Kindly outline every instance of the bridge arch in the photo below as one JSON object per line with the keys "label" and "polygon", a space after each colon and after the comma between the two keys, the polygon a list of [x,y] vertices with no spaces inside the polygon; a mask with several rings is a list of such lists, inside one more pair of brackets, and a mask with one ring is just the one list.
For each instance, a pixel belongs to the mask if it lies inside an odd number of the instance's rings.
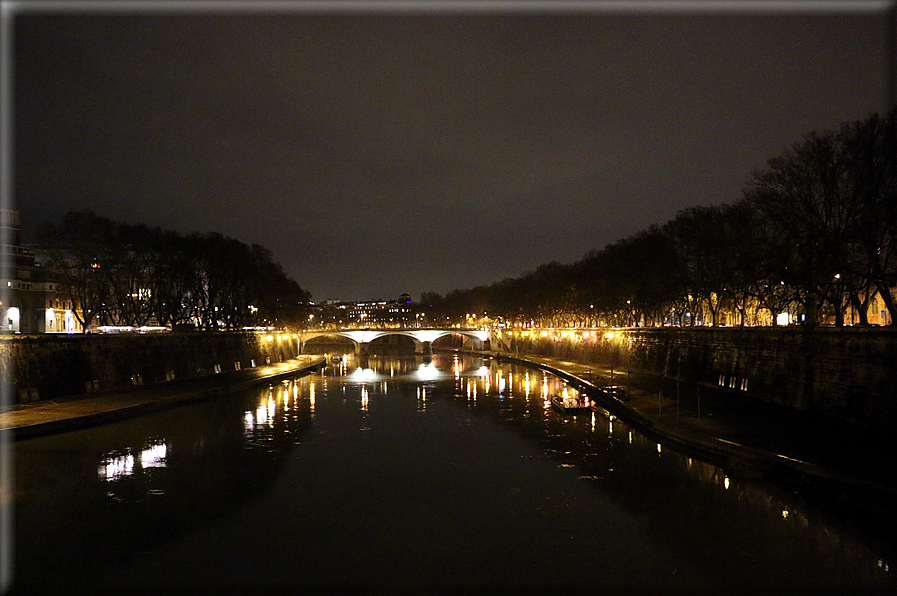
{"label": "bridge arch", "polygon": [[[306,333],[300,335],[299,344],[299,353],[305,353],[306,344],[311,340],[328,339],[340,339],[348,340],[348,344],[354,353],[359,353],[360,349],[360,345],[358,341],[343,333],[336,331],[328,331],[326,332],[310,334]],[[318,342],[322,343],[326,342]]]}
{"label": "bridge arch", "polygon": [[[376,345],[373,343],[377,341],[377,345],[389,345],[387,342],[386,338],[397,337],[406,338],[411,341],[415,353],[422,353],[427,351],[423,342],[414,335],[397,330],[395,333],[384,333],[380,334],[366,342],[362,346],[363,348],[370,345]],[[407,342],[403,345],[407,346]],[[379,340],[386,340],[382,342]]]}
{"label": "bridge arch", "polygon": [[300,353],[304,352],[305,345],[309,340],[319,337],[343,337],[352,341],[356,353],[364,352],[371,341],[391,335],[399,335],[409,337],[415,342],[415,352],[428,352],[433,341],[445,336],[458,334],[472,338],[484,346],[489,340],[491,333],[487,330],[456,329],[399,329],[335,330],[307,331],[300,334]]}

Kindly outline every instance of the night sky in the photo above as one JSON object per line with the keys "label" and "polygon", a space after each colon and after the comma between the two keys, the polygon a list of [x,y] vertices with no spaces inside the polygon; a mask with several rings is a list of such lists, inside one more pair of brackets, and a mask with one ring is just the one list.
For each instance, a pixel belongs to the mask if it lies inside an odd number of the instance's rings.
{"label": "night sky", "polygon": [[318,301],[384,299],[471,287],[517,276],[549,261],[567,262],[673,216],[684,207],[738,200],[752,170],[808,133],[888,110],[893,63],[888,2],[809,2],[810,9],[790,10],[794,3],[707,2],[704,10],[696,3],[598,2],[529,9],[524,4],[441,4],[438,10],[418,4],[360,4],[276,5],[162,3],[141,12],[114,2],[104,11],[80,7],[54,13],[46,3],[21,3],[14,12],[12,53],[14,92],[14,205],[20,210],[26,243],[39,223],[85,207],[112,219],[187,232],[217,232],[269,248],[287,272]]}

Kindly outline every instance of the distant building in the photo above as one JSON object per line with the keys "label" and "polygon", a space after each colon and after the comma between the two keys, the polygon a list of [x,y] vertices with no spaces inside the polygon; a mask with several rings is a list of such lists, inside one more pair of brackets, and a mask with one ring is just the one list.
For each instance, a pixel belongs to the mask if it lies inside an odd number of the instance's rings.
{"label": "distant building", "polygon": [[32,251],[21,246],[21,233],[18,210],[0,208],[0,225],[3,229],[2,259],[5,264],[0,282],[3,288],[3,297],[0,301],[0,332],[5,334],[58,333],[78,333],[83,331],[75,315],[76,304],[59,288],[59,274],[43,268]]}
{"label": "distant building", "polygon": [[[866,310],[867,321],[870,325],[889,326],[893,323],[885,305],[885,301],[877,289],[872,291],[868,298],[867,311]],[[850,303],[845,310],[845,324],[850,325],[860,324],[860,317],[855,306]],[[892,287],[890,290],[892,300],[897,300],[897,288]],[[826,323],[834,323],[834,316],[827,317]],[[860,297],[864,299],[868,297],[865,296]]]}
{"label": "distant building", "polygon": [[398,300],[361,302],[340,302],[329,300],[323,303],[312,307],[310,320],[310,325],[314,327],[333,328],[374,328],[411,327],[416,321],[412,302],[409,294],[402,294]]}

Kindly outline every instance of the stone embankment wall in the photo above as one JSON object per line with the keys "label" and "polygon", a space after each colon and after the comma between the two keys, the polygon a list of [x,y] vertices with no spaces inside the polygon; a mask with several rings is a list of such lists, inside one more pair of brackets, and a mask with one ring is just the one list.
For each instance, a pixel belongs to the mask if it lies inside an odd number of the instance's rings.
{"label": "stone embankment wall", "polygon": [[894,428],[897,423],[897,330],[884,328],[702,328],[634,328],[602,332],[587,338],[578,333],[540,335],[520,342],[518,349],[544,355],[615,366],[618,371],[630,370],[712,387],[804,410],[818,412],[877,428]]}
{"label": "stone embankment wall", "polygon": [[3,337],[0,341],[0,357],[3,379],[10,382],[13,401],[20,403],[65,397],[215,374],[287,360],[298,356],[298,341],[290,336],[252,332],[214,333],[206,332],[137,335],[131,334],[109,335],[59,335],[47,334]]}

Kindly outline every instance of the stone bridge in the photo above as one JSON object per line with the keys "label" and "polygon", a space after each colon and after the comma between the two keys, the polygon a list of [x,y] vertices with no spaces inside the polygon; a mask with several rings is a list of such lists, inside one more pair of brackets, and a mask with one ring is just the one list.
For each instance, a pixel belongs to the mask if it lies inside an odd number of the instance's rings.
{"label": "stone bridge", "polygon": [[474,329],[399,329],[392,329],[336,330],[305,331],[299,334],[299,348],[300,354],[304,352],[305,345],[309,340],[320,337],[337,337],[348,338],[354,345],[355,353],[366,353],[368,344],[372,341],[382,337],[397,335],[409,337],[414,341],[415,351],[421,353],[430,353],[432,342],[441,337],[452,335],[462,335],[474,340],[476,349],[488,349],[491,335],[490,330]]}

